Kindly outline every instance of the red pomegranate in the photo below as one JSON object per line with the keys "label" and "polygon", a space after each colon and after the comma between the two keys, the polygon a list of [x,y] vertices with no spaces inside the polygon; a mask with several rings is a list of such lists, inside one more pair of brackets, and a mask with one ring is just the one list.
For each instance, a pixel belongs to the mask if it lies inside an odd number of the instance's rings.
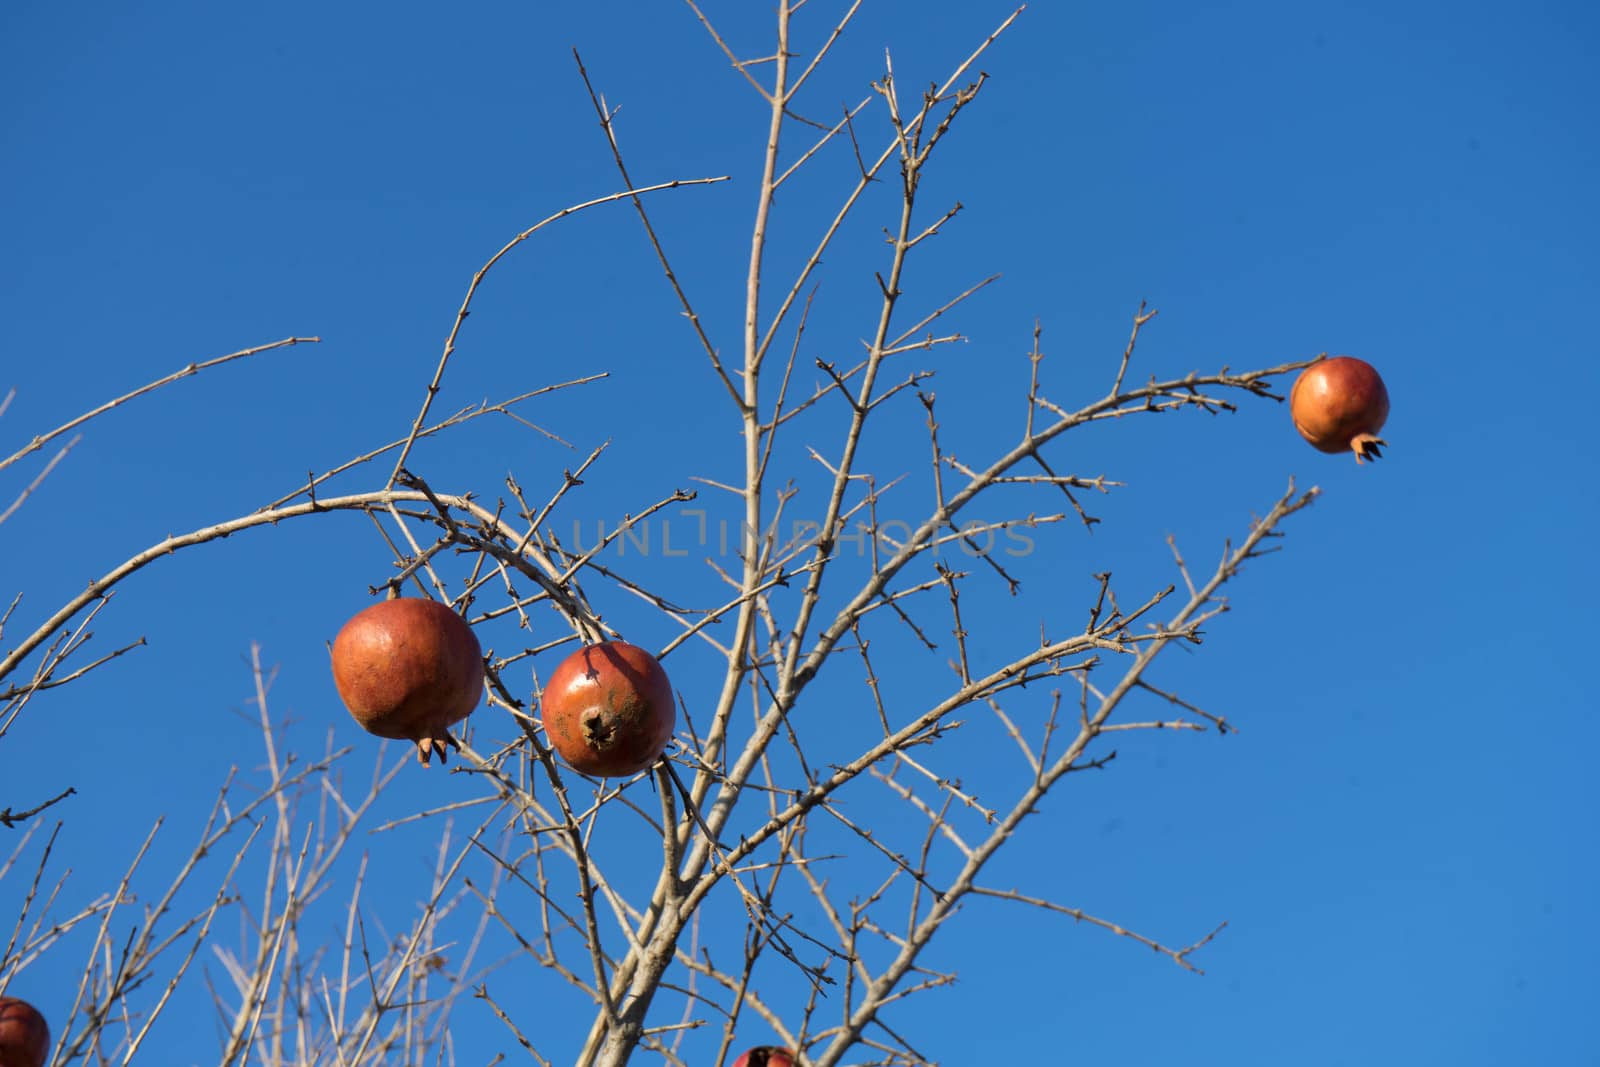
{"label": "red pomegranate", "polygon": [[444,603],[422,598],[400,598],[378,602],[349,619],[332,644],[332,672],[341,699],[360,725],[375,736],[415,741],[419,759],[425,766],[434,752],[444,764],[449,746],[459,747],[447,730],[472,712],[480,699],[485,672],[480,645],[471,627]]}
{"label": "red pomegranate", "polygon": [[1385,423],[1389,410],[1389,397],[1381,377],[1371,365],[1355,357],[1337,356],[1314,364],[1303,371],[1293,386],[1290,398],[1291,416],[1300,434],[1318,450],[1329,453],[1354,451],[1358,463],[1368,458],[1375,460],[1381,458],[1380,446],[1387,444],[1376,436]]}
{"label": "red pomegranate", "polygon": [[674,696],[669,679],[658,661],[645,650],[621,641],[605,641],[578,649],[560,663],[544,687],[541,705],[544,727],[550,743],[565,762],[581,773],[604,777],[632,775],[653,765],[671,739],[676,719]]}
{"label": "red pomegranate", "polygon": [[49,1028],[43,1016],[30,1004],[22,1000],[9,997],[0,997],[0,1067],[43,1067],[49,1051],[50,1039]]}
{"label": "red pomegranate", "polygon": [[733,1067],[795,1067],[796,1061],[794,1054],[783,1048],[772,1046],[758,1046],[745,1051],[734,1062]]}

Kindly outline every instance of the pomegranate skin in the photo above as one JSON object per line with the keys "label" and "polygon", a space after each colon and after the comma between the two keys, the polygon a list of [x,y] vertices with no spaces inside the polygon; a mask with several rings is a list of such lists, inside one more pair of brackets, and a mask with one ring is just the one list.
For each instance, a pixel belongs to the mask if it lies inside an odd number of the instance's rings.
{"label": "pomegranate skin", "polygon": [[795,1067],[796,1059],[789,1050],[773,1046],[756,1046],[742,1053],[734,1062],[733,1067]]}
{"label": "pomegranate skin", "polygon": [[608,641],[582,647],[566,658],[550,677],[542,693],[541,711],[548,742],[573,770],[603,778],[636,774],[654,765],[671,739],[677,716],[672,686],[663,668],[649,652],[622,641]]}
{"label": "pomegranate skin", "polygon": [[481,647],[471,627],[445,604],[422,598],[398,598],[375,603],[348,620],[332,644],[332,667],[336,688],[347,709],[362,727],[376,736],[416,742],[419,761],[426,764],[435,752],[443,764],[449,747],[459,747],[448,729],[471,714],[481,697],[484,675]]}
{"label": "pomegranate skin", "polygon": [[1379,459],[1385,442],[1377,436],[1388,416],[1390,404],[1386,386],[1376,370],[1365,361],[1349,356],[1337,356],[1317,363],[1305,369],[1295,382],[1290,395],[1291,416],[1298,431],[1314,448],[1327,453],[1354,452],[1358,463],[1366,459]]}
{"label": "pomegranate skin", "polygon": [[33,1006],[22,1000],[9,997],[0,997],[0,1067],[43,1067],[49,1052],[50,1036],[49,1028],[44,1018]]}

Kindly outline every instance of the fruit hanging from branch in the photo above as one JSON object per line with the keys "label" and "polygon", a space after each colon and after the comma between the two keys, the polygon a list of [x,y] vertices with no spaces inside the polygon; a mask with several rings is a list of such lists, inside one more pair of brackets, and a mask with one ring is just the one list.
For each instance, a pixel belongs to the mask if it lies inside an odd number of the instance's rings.
{"label": "fruit hanging from branch", "polygon": [[1304,370],[1295,382],[1290,395],[1291,416],[1298,431],[1315,448],[1328,453],[1354,451],[1359,465],[1364,459],[1381,459],[1380,447],[1387,443],[1377,437],[1389,414],[1389,397],[1382,378],[1370,364],[1351,356],[1338,356],[1315,363]]}
{"label": "fruit hanging from branch", "polygon": [[548,741],[565,762],[578,772],[603,777],[632,775],[653,766],[672,737],[676,719],[674,695],[668,677],[658,661],[646,651],[623,641],[607,641],[581,647],[559,664],[542,691],[541,712]]}
{"label": "fruit hanging from branch", "polygon": [[0,1067],[43,1067],[49,1051],[50,1035],[48,1026],[43,1016],[31,1004],[16,998],[0,997]]}
{"label": "fruit hanging from branch", "polygon": [[424,766],[435,752],[443,765],[449,747],[459,747],[448,728],[466,718],[479,703],[484,679],[484,667],[480,645],[471,627],[444,603],[422,598],[396,598],[374,604],[348,620],[332,644],[332,669],[338,694],[359,725],[376,736],[414,741]]}
{"label": "fruit hanging from branch", "polygon": [[745,1051],[734,1062],[733,1067],[794,1067],[797,1061],[791,1052],[783,1048],[772,1046],[758,1046]]}

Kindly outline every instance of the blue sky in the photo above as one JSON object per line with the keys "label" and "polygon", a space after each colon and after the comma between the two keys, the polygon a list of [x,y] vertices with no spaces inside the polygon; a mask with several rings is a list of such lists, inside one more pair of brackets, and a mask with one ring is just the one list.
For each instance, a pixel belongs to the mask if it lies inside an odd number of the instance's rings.
{"label": "blue sky", "polygon": [[[1129,485],[1096,501],[1097,532],[1061,526],[1022,565],[1034,600],[973,593],[993,614],[989,655],[1046,617],[1081,620],[1092,573],[1110,568],[1135,592],[1172,580],[1166,534],[1207,563],[1295,478],[1324,496],[1289,524],[1283,552],[1250,566],[1199,654],[1175,653],[1160,677],[1241,726],[1235,737],[1132,736],[1108,772],[1066,783],[995,877],[1181,945],[1228,920],[1191,975],[1123,940],[1032,912],[975,904],[933,951],[962,977],[895,1020],[943,1064],[1008,1062],[1047,1046],[1091,1063],[1600,1063],[1587,997],[1599,936],[1592,752],[1600,734],[1583,636],[1597,575],[1588,401],[1600,383],[1589,313],[1600,288],[1600,145],[1594,130],[1600,15],[1583,3],[1034,4],[982,61],[990,80],[923,186],[923,216],[965,205],[908,277],[908,300],[924,309],[999,271],[953,320],[969,342],[937,358],[943,431],[964,459],[1015,438],[1035,319],[1058,393],[1087,400],[1105,389],[1141,299],[1161,310],[1142,340],[1135,375],[1276,365],[1326,351],[1359,354],[1383,371],[1393,402],[1385,460],[1372,467],[1311,451],[1270,401],[1218,420],[1190,413],[1096,429],[1062,454]],[[0,455],[96,404],[194,361],[297,334],[323,340],[215,369],[103,416],[4,528],[0,595],[26,592],[3,646],[90,580],[163,536],[244,514],[408,428],[471,274],[510,237],[549,213],[620,187],[570,55],[575,45],[611,104],[636,182],[729,175],[729,183],[656,194],[652,216],[716,343],[735,352],[765,111],[684,7],[640,4],[339,5],[7,5],[0,18],[4,345]],[[229,765],[261,763],[249,716],[251,641],[278,670],[272,698],[302,752],[351,743],[358,778],[377,749],[336,704],[323,645],[388,571],[388,553],[363,519],[338,517],[247,534],[161,561],[126,583],[96,623],[94,648],[150,642],[77,685],[38,697],[0,743],[0,807],[22,808],[73,785],[56,863],[73,869],[71,902],[108,887],[158,814],[171,816],[170,860],[185,851]],[[523,413],[577,450],[501,420],[423,444],[413,465],[437,486],[499,496],[508,469],[541,500],[592,446],[613,440],[573,515],[592,528],[695,481],[738,476],[736,425],[627,205],[608,205],[548,228],[498,266],[478,295],[437,411],[605,370],[606,381],[529,403]],[[888,46],[904,87],[942,78],[1011,8],[984,3],[867,3],[807,99],[821,116],[864,97]],[[891,201],[879,197],[828,259],[803,357],[852,360],[869,330]],[[778,275],[799,264],[852,162],[836,152],[780,197],[772,263]],[[10,991],[44,1003],[71,992],[85,947],[73,941],[25,972]],[[697,554],[637,561],[641,575],[699,604],[721,590]],[[470,998],[454,1017],[460,1064],[519,1051]],[[919,408],[871,451],[882,472],[927,469]],[[389,799],[396,812],[448,802],[472,781],[406,769]],[[606,594],[607,618],[639,644],[663,646],[675,629],[632,599]],[[153,1062],[209,1062],[213,1039],[166,1021],[144,1054]],[[765,6],[707,7],[742,54],[766,48]],[[669,666],[690,707],[714,700],[714,663],[690,650]],[[1003,782],[1005,745],[977,744],[953,774]],[[359,841],[394,872],[421,871],[398,834]],[[42,469],[38,455],[0,474],[2,507]],[[813,481],[801,445],[833,440],[825,414],[783,468]],[[800,45],[814,47],[835,5],[810,5]],[[385,905],[403,919],[415,894],[400,873]],[[387,467],[341,481],[347,492],[380,486]],[[0,884],[1,915],[26,888],[15,874]],[[537,972],[501,981],[538,1002]],[[531,1007],[560,1063],[564,1038]],[[711,519],[736,513],[701,487]],[[739,1046],[770,1036],[749,1020]]]}

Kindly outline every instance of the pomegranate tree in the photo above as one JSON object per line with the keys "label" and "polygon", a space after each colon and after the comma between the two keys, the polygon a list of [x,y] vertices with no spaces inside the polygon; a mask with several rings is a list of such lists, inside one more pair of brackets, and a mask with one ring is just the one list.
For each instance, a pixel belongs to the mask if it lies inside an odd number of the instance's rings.
{"label": "pomegranate tree", "polygon": [[49,1050],[50,1040],[49,1028],[43,1016],[31,1004],[16,998],[0,997],[0,1067],[43,1067]]}
{"label": "pomegranate tree", "polygon": [[448,728],[469,716],[479,701],[485,674],[480,645],[470,626],[445,604],[422,598],[396,598],[374,604],[348,620],[332,644],[332,669],[338,694],[357,722],[375,736],[413,741],[418,747],[418,758],[425,766],[434,752],[444,764],[449,747],[459,747]]}
{"label": "pomegranate tree", "polygon": [[664,669],[650,653],[623,641],[605,641],[580,648],[559,664],[542,691],[541,712],[548,741],[565,762],[578,772],[604,777],[631,775],[652,766],[670,741],[676,721],[674,694]]}
{"label": "pomegranate tree", "polygon": [[1300,434],[1317,449],[1330,453],[1354,451],[1357,461],[1381,458],[1380,447],[1386,443],[1376,436],[1386,421],[1389,410],[1389,399],[1386,388],[1377,371],[1365,361],[1349,356],[1337,356],[1314,364],[1303,371],[1292,388],[1290,399],[1291,416]]}

